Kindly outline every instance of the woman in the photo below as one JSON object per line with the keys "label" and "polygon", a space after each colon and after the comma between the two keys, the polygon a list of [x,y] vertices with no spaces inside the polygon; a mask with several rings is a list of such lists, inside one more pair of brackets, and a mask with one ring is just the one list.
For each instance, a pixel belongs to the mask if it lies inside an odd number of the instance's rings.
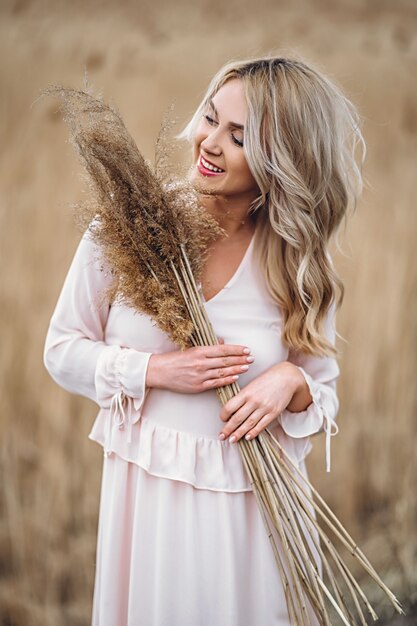
{"label": "woman", "polygon": [[[243,437],[255,437],[267,426],[306,475],[305,458],[311,448],[310,435],[326,430],[326,460],[330,470],[330,436],[336,433],[338,363],[336,359],[334,316],[343,299],[343,286],[333,268],[328,249],[349,206],[361,190],[361,176],[353,155],[356,141],[363,143],[355,108],[327,78],[301,61],[275,57],[228,63],[213,79],[199,108],[181,135],[192,143],[193,160],[189,175],[204,204],[228,234],[212,246],[199,289],[220,344],[181,351],[145,316],[120,303],[99,299],[109,280],[99,261],[100,253],[86,232],[79,245],[51,320],[45,346],[44,363],[53,378],[64,388],[92,399],[101,407],[89,437],[103,446],[104,454],[92,623],[96,626],[281,626],[289,624],[286,602],[271,546],[236,443]],[[239,378],[240,392],[221,409],[215,389]]]}

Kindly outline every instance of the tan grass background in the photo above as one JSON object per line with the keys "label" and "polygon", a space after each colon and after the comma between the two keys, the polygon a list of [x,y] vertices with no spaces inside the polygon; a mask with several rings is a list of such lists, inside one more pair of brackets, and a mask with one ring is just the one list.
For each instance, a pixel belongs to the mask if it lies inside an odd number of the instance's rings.
{"label": "tan grass background", "polygon": [[[417,561],[416,348],[416,268],[417,56],[417,5],[412,1],[318,0],[276,1],[164,0],[82,1],[2,0],[0,11],[1,160],[0,165],[1,324],[0,463],[0,624],[11,626],[85,626],[90,620],[102,451],[86,438],[96,413],[96,405],[57,388],[43,367],[42,354],[47,325],[80,235],[75,228],[69,205],[81,197],[80,166],[67,139],[67,131],[52,101],[36,101],[40,90],[52,82],[82,88],[85,68],[95,89],[117,105],[142,152],[152,161],[155,140],[163,114],[172,102],[182,123],[191,115],[213,73],[228,59],[272,52],[290,55],[293,51],[314,62],[343,87],[363,115],[368,152],[365,170],[368,185],[342,241],[345,253],[334,258],[346,285],[346,300],[338,316],[338,330],[347,341],[341,345],[339,435],[332,440],[332,473],[324,471],[324,441],[318,437],[309,460],[310,477],[361,545],[384,579],[407,605],[416,600]],[[382,615],[391,615],[377,590],[369,589]]]}

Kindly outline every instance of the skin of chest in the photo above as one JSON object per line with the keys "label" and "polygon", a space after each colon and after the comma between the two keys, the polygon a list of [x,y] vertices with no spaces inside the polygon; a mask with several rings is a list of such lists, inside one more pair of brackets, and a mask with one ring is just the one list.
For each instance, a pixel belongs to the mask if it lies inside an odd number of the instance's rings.
{"label": "skin of chest", "polygon": [[232,278],[239,267],[249,246],[252,234],[248,233],[245,237],[235,241],[230,240],[217,242],[211,246],[205,265],[202,277],[202,286],[203,294],[206,300],[213,298],[228,282]]}

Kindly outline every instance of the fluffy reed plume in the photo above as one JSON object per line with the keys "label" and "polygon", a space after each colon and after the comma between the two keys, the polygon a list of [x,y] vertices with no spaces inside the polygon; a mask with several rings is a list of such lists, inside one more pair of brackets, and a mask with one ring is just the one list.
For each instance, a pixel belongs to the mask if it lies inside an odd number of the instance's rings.
{"label": "fluffy reed plume", "polygon": [[[88,93],[60,87],[51,87],[42,93],[61,97],[64,103],[64,118],[70,126],[72,140],[83,159],[91,180],[94,200],[79,206],[79,215],[90,228],[96,241],[101,247],[115,277],[110,296],[121,294],[130,305],[152,317],[160,328],[169,334],[173,341],[182,347],[194,345],[213,345],[218,343],[202,301],[198,282],[204,263],[208,244],[224,232],[218,225],[199,205],[195,192],[184,182],[176,181],[164,186],[160,171],[154,174],[145,162],[124,125],[119,113]],[[335,609],[342,623],[348,626],[367,625],[361,602],[375,620],[377,615],[327,533],[331,531],[383,590],[397,611],[403,613],[401,606],[334,514],[287,454],[269,430],[265,430],[251,441],[239,440],[238,445],[266,527],[283,585],[291,622],[297,626],[311,626],[313,613],[320,625],[330,626],[329,604]],[[216,390],[223,404],[240,391],[239,385],[235,383]],[[329,583],[324,582],[311,548],[312,544],[320,558]],[[165,155],[157,155],[157,163],[163,164]]]}
{"label": "fluffy reed plume", "polygon": [[137,148],[118,111],[87,92],[51,85],[40,94],[56,96],[62,100],[63,117],[70,129],[70,140],[80,155],[88,173],[87,182],[91,192],[90,197],[74,208],[80,226],[85,229],[88,225],[96,243],[100,245],[104,257],[112,271],[114,279],[105,295],[112,300],[116,295],[128,304],[152,317],[158,326],[182,348],[195,344],[194,329],[176,281],[172,279],[171,264],[179,266],[182,246],[187,249],[187,256],[195,277],[200,278],[209,243],[224,233],[216,221],[200,206],[196,192],[185,180],[179,180],[166,175],[165,155],[162,146],[162,129],[159,140],[156,160],[159,172],[154,174]]}

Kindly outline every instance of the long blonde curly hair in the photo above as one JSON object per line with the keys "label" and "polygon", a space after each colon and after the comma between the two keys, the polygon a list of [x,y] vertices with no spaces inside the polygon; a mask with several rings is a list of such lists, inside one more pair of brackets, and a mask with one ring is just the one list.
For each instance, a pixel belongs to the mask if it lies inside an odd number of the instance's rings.
{"label": "long blonde curly hair", "polygon": [[[249,167],[261,191],[248,212],[256,212],[257,230],[254,253],[264,273],[268,290],[283,312],[283,340],[293,350],[321,356],[339,354],[338,350],[326,337],[324,327],[330,308],[339,309],[344,297],[344,285],[334,267],[329,251],[329,245],[333,238],[339,248],[337,235],[350,207],[355,211],[357,200],[363,189],[362,168],[366,153],[366,145],[360,129],[360,117],[356,108],[343,93],[341,88],[317,69],[300,60],[274,56],[229,62],[216,73],[194,115],[177,138],[192,141],[197,126],[210,100],[227,81],[238,78],[243,81],[248,111],[245,127],[244,150]],[[362,158],[358,166],[355,159],[355,149],[359,143],[362,147]]]}

